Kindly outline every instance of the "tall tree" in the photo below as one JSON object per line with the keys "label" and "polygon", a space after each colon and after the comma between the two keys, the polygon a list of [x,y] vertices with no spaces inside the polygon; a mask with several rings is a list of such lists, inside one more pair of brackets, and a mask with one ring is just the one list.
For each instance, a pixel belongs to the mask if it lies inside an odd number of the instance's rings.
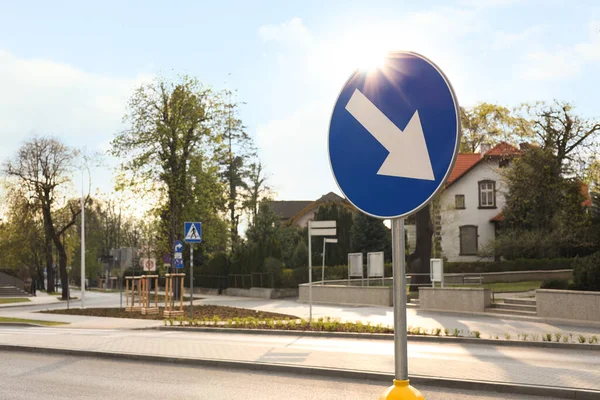
{"label": "tall tree", "polygon": [[253,223],[256,217],[261,199],[270,188],[266,184],[267,179],[264,173],[262,164],[258,161],[250,164],[248,172],[249,183],[246,197],[244,201],[244,205],[249,215],[250,223]]}
{"label": "tall tree", "polygon": [[529,130],[525,120],[517,116],[513,115],[509,109],[498,105],[487,103],[481,103],[471,108],[461,108],[460,113],[462,129],[462,134],[460,148],[461,153],[473,153],[480,149],[481,145],[485,143],[492,145],[499,143],[501,141],[516,142],[522,137],[529,136]]}
{"label": "tall tree", "polygon": [[26,142],[20,149],[16,157],[5,164],[4,171],[6,175],[16,178],[26,189],[28,193],[37,203],[41,210],[44,229],[44,247],[48,280],[48,291],[54,291],[54,281],[52,247],[56,248],[58,253],[63,299],[68,298],[67,255],[64,244],[61,239],[70,227],[74,225],[81,211],[78,200],[69,201],[61,206],[63,213],[62,224],[55,219],[54,211],[56,210],[60,192],[69,182],[76,152],[56,139],[47,137],[36,137]]}
{"label": "tall tree", "polygon": [[[351,249],[351,233],[354,222],[354,213],[344,206],[337,203],[330,203],[320,207],[315,214],[315,221],[336,220],[336,233],[337,243],[327,247],[326,252],[326,265],[345,265],[347,262],[347,256]],[[314,239],[313,248],[318,252],[323,246],[323,238],[318,237]],[[390,254],[386,254],[388,258],[392,256]]]}
{"label": "tall tree", "polygon": [[232,248],[239,239],[238,227],[243,207],[241,196],[243,191],[249,188],[246,181],[249,174],[247,162],[255,155],[253,142],[239,116],[239,103],[233,100],[233,91],[225,90],[221,95],[220,119],[217,127],[223,140],[223,146],[220,152],[223,167],[222,178],[226,184],[227,192],[230,229],[230,237]]}
{"label": "tall tree", "polygon": [[133,182],[147,185],[148,181],[156,183],[164,201],[162,209],[161,228],[167,242],[165,246],[171,251],[174,242],[181,235],[185,210],[191,200],[190,164],[192,159],[203,152],[209,152],[202,146],[218,139],[211,130],[215,99],[210,90],[205,88],[194,78],[183,76],[176,82],[169,82],[162,79],[141,86],[135,91],[128,104],[128,112],[124,119],[129,126],[112,141],[112,154],[123,158],[122,168],[138,178]]}
{"label": "tall tree", "polygon": [[[40,210],[28,197],[20,184],[5,182],[4,191],[5,195],[3,201],[5,208],[2,212],[4,217],[0,222],[0,268],[17,270],[17,275],[30,277],[36,280],[39,287],[43,288],[45,259],[44,246],[39,245],[44,242],[44,233]],[[20,270],[22,266],[26,270]]]}
{"label": "tall tree", "polygon": [[360,252],[365,253],[369,252],[384,251],[387,259],[391,256],[391,231],[384,225],[383,221],[359,212],[356,216],[350,232],[350,242],[352,252]]}
{"label": "tall tree", "polygon": [[597,148],[596,140],[600,134],[600,121],[587,119],[575,114],[573,106],[566,102],[554,101],[553,103],[539,102],[532,104],[526,104],[521,107],[522,116],[520,120],[527,124],[543,148],[552,151],[561,169],[557,173],[576,173],[583,174],[590,160],[594,160],[591,156],[595,155]]}

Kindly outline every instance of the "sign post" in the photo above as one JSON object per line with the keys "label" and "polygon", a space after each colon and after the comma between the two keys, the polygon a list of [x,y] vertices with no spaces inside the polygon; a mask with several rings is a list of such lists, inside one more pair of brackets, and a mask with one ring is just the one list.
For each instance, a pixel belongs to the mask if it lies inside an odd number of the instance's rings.
{"label": "sign post", "polygon": [[311,248],[312,236],[336,236],[336,220],[330,221],[308,221],[308,264],[309,286],[309,324],[312,325],[312,253]]}
{"label": "sign post", "polygon": [[194,283],[193,244],[196,243],[201,243],[202,239],[202,222],[184,222],[184,241],[190,244],[190,318],[193,319],[194,311],[193,312],[194,289]]}
{"label": "sign post", "polygon": [[324,274],[325,268],[325,264],[326,244],[329,243],[337,243],[339,239],[335,238],[324,238],[323,243],[323,252],[322,271],[322,276],[321,285],[324,285],[325,277],[325,272]]}
{"label": "sign post", "polygon": [[393,384],[381,395],[380,400],[403,399],[424,399],[421,393],[410,385],[408,379],[404,218],[424,207],[443,186],[452,169],[459,147],[461,131],[459,106],[454,92],[447,78],[439,68],[427,58],[413,52],[392,52],[386,58],[382,66],[370,71],[357,70],[344,85],[334,107],[330,123],[328,142],[329,160],[336,183],[346,198],[362,212],[373,217],[392,220],[393,289],[395,354],[395,378]]}

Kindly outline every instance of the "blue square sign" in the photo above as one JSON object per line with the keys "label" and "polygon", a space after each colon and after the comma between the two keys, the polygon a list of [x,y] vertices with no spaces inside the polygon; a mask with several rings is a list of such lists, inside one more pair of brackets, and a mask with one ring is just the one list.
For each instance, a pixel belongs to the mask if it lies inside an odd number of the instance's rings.
{"label": "blue square sign", "polygon": [[184,241],[187,243],[201,243],[202,239],[202,226],[201,222],[184,222]]}

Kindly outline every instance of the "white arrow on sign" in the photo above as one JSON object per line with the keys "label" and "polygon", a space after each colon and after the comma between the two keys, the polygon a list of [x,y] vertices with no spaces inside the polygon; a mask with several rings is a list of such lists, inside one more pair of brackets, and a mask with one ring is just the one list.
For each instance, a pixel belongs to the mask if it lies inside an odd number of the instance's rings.
{"label": "white arrow on sign", "polygon": [[403,132],[360,91],[356,88],[345,108],[368,132],[388,150],[389,154],[378,171],[378,175],[382,175],[427,180],[435,180],[433,171],[418,112],[416,110]]}

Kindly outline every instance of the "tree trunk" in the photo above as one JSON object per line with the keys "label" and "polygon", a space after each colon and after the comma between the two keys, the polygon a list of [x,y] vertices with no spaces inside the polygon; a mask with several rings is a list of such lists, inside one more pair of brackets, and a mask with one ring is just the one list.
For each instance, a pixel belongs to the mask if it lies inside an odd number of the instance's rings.
{"label": "tree trunk", "polygon": [[[59,258],[59,270],[61,281],[62,296],[62,300],[68,300],[70,295],[69,289],[69,285],[67,271],[67,255],[64,246],[61,242],[59,237],[55,237],[54,242],[58,252]],[[85,277],[82,281],[85,282]]]}
{"label": "tree trunk", "polygon": [[47,276],[47,293],[51,293],[55,291],[55,278],[53,261],[52,250],[52,240],[50,236],[46,234],[45,241],[45,256]]}
{"label": "tree trunk", "polygon": [[409,271],[412,273],[427,274],[425,275],[418,275],[411,278],[410,292],[418,292],[418,286],[427,285],[431,283],[429,274],[430,272],[430,263],[432,247],[433,227],[431,220],[430,209],[430,205],[427,206],[418,211],[416,215],[416,235],[417,237],[415,251],[408,256],[408,261]]}

